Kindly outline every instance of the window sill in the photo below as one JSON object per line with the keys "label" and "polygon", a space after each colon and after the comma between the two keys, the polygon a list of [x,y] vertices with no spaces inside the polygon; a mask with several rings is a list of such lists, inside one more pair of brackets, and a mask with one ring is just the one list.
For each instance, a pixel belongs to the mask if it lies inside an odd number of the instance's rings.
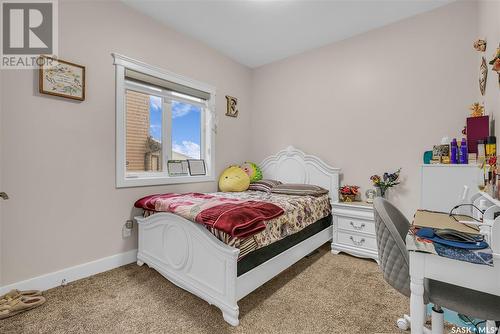
{"label": "window sill", "polygon": [[145,186],[155,186],[175,184],[199,183],[206,182],[214,182],[216,177],[207,175],[201,176],[171,176],[167,177],[163,176],[153,177],[144,176],[140,177],[126,177],[122,179],[118,179],[116,186],[118,188],[136,187]]}

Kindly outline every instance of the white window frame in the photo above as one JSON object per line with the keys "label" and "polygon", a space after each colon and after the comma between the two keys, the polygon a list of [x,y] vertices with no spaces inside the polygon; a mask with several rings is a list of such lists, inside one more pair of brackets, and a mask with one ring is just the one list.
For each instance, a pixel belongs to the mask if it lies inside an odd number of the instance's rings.
{"label": "white window frame", "polygon": [[[191,79],[133,59],[116,53],[112,53],[114,60],[116,80],[116,188],[175,184],[205,182],[215,182],[215,140],[216,118],[215,104],[216,92],[215,87]],[[125,94],[130,84],[125,81],[125,69],[128,69],[209,93],[210,97],[203,107],[201,133],[201,156],[205,161],[207,174],[202,176],[169,176],[167,172],[157,172],[131,173],[126,171],[126,111]],[[175,96],[173,100],[190,103],[196,105],[201,104]],[[142,88],[142,92],[153,95],[162,95],[158,92],[148,91],[147,88]],[[166,166],[167,157],[163,153],[163,166]],[[132,88],[133,90],[141,92],[140,88]],[[164,103],[170,103],[171,100],[164,100]],[[164,116],[163,126],[166,126]],[[167,129],[163,128],[163,133]],[[168,144],[163,140],[164,144]]]}

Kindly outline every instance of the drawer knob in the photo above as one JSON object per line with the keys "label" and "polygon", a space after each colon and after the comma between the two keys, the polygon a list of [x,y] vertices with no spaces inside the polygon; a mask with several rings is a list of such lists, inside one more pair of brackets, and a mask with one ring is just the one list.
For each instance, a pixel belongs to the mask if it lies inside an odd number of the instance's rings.
{"label": "drawer knob", "polygon": [[353,236],[350,236],[350,239],[354,245],[359,246],[363,245],[365,241],[365,239],[363,238],[359,240],[355,240]]}
{"label": "drawer knob", "polygon": [[365,226],[365,223],[360,223],[362,224],[357,225],[352,221],[350,221],[350,225],[356,230],[363,230]]}

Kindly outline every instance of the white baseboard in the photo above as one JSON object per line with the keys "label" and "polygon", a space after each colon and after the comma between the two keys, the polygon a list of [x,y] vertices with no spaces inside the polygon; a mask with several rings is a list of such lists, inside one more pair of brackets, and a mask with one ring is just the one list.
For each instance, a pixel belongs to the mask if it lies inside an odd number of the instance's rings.
{"label": "white baseboard", "polygon": [[54,272],[35,277],[30,279],[0,287],[0,295],[5,293],[13,289],[26,290],[33,289],[42,290],[42,291],[59,286],[60,286],[63,280],[67,283],[113,269],[137,261],[137,249],[129,251],[93,261],[64,269]]}

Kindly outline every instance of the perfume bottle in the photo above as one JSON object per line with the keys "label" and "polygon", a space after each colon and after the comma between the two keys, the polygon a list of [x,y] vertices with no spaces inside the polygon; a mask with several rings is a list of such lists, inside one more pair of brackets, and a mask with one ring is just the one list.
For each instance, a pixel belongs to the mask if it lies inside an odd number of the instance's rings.
{"label": "perfume bottle", "polygon": [[460,164],[467,164],[468,162],[468,154],[467,143],[465,138],[462,138],[460,146]]}
{"label": "perfume bottle", "polygon": [[458,156],[458,144],[456,138],[453,138],[453,139],[450,145],[450,163],[453,164],[457,164],[459,163]]}
{"label": "perfume bottle", "polygon": [[478,164],[482,165],[486,160],[486,156],[485,149],[484,140],[478,140],[477,143],[477,148],[478,146],[477,153],[477,160]]}

